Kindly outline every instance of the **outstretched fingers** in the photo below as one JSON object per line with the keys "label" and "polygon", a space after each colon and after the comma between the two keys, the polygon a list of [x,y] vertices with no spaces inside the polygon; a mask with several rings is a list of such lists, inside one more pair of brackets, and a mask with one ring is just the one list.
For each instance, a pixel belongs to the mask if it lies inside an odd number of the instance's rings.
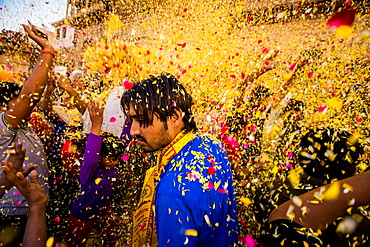
{"label": "outstretched fingers", "polygon": [[15,172],[23,171],[23,169],[22,168],[25,157],[26,150],[27,149],[23,148],[23,143],[21,142],[17,143],[19,144],[13,143],[12,144],[12,149],[11,149],[8,161],[9,162],[12,164],[12,169],[14,169],[17,171]]}
{"label": "outstretched fingers", "polygon": [[24,177],[28,176],[31,172],[37,168],[38,166],[37,164],[33,164],[31,165],[21,172],[22,173]]}
{"label": "outstretched fingers", "polygon": [[30,183],[32,184],[36,184],[41,186],[38,179],[38,175],[37,171],[32,171],[34,172],[31,172],[29,176],[30,176]]}
{"label": "outstretched fingers", "polygon": [[[14,181],[14,184],[23,195],[23,191],[29,191],[31,186],[26,179],[22,172],[18,172],[16,175],[17,179],[18,180]],[[37,173],[35,170],[36,174],[36,181],[37,179]],[[30,174],[30,178],[32,177]],[[33,175],[34,177],[34,172]]]}
{"label": "outstretched fingers", "polygon": [[43,49],[48,45],[47,36],[39,31],[38,30],[33,24],[32,26],[32,30],[28,25],[22,24],[23,27],[25,31],[29,36],[32,39]]}
{"label": "outstretched fingers", "polygon": [[12,184],[14,184],[14,182],[17,178],[15,174],[12,170],[10,166],[9,167],[9,162],[7,161],[2,161],[2,166],[1,168],[4,173],[6,177],[11,183]]}

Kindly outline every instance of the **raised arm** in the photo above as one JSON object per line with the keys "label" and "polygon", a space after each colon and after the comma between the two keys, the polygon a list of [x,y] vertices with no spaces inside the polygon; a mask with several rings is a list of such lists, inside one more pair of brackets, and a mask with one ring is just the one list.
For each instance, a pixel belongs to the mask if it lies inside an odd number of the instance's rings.
{"label": "raised arm", "polygon": [[262,75],[273,68],[273,65],[272,60],[276,57],[279,52],[280,51],[274,51],[271,56],[267,58],[264,62],[263,68],[257,70],[246,76],[246,77],[238,86],[238,92],[240,92],[240,94],[235,98],[234,102],[235,106],[237,106],[241,104],[243,100],[247,87],[256,80]]}
{"label": "raised arm", "polygon": [[56,87],[54,83],[55,77],[55,75],[49,79],[49,80],[46,86],[46,88],[43,95],[41,104],[41,109],[45,115],[49,120],[53,122],[58,116],[57,115],[53,109],[53,105],[52,94],[54,91]]}
{"label": "raised arm", "polygon": [[101,132],[102,122],[103,124],[103,118],[104,108],[100,106],[97,102],[93,101],[88,105],[88,109],[90,114],[91,122],[92,122],[91,133],[99,136]]}
{"label": "raised arm", "polygon": [[[12,145],[12,149],[8,150],[9,156],[8,160],[4,161],[2,161],[2,165],[6,165],[11,172],[15,174],[19,172],[23,173],[24,176],[27,176],[31,171],[35,169],[39,165],[33,164],[35,165],[30,165],[27,169],[23,170],[23,163],[25,156],[26,149],[22,148],[23,144],[21,141],[17,146],[15,142]],[[8,178],[3,171],[0,174],[0,198],[11,188],[14,186],[13,180],[9,179]]]}
{"label": "raised arm", "polygon": [[26,82],[23,86],[20,94],[15,101],[10,104],[5,114],[5,119],[9,126],[14,129],[18,129],[24,119],[25,119],[30,115],[32,111],[39,101],[44,90],[46,84],[48,80],[48,73],[52,65],[54,54],[54,48],[48,43],[47,39],[43,38],[35,26],[32,26],[32,30],[28,25],[23,25],[23,26],[29,37],[35,41],[39,45],[41,49],[39,60],[36,66],[30,76]]}
{"label": "raised arm", "polygon": [[94,177],[94,175],[97,170],[98,165],[100,158],[100,154],[101,144],[104,138],[104,137],[100,136],[101,132],[101,128],[103,120],[103,116],[104,108],[100,106],[96,101],[91,101],[88,106],[89,113],[91,118],[92,124],[91,130],[87,140],[84,156],[84,161],[81,167],[80,174],[80,180],[81,184],[87,182]]}
{"label": "raised arm", "polygon": [[290,200],[282,204],[271,213],[268,219],[269,223],[275,220],[282,219],[292,220],[304,227],[313,229],[314,230],[322,230],[332,223],[339,217],[345,214],[348,208],[353,207],[363,206],[370,203],[370,170],[359,175],[353,176],[318,188],[305,193],[301,195],[293,200]]}
{"label": "raised arm", "polygon": [[72,86],[70,82],[69,78],[61,74],[57,74],[56,77],[57,85],[66,91],[72,98],[71,100],[81,114],[84,114],[87,108],[87,103],[81,96]]}
{"label": "raised arm", "polygon": [[32,171],[30,174],[30,183],[28,183],[23,174],[24,173],[18,172],[14,173],[10,167],[8,162],[4,162],[2,168],[8,180],[12,181],[12,182],[17,188],[27,201],[30,209],[25,232],[23,239],[23,246],[28,247],[44,247],[46,244],[47,233],[46,232],[46,203],[48,199],[46,195],[43,191],[39,182],[38,181],[38,174],[36,170]]}

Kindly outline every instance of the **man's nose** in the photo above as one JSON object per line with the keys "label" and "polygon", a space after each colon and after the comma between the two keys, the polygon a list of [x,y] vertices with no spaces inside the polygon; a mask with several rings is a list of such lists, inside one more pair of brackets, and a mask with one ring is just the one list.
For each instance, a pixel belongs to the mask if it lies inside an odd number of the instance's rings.
{"label": "man's nose", "polygon": [[130,135],[135,136],[140,134],[140,125],[137,121],[133,121],[130,129]]}

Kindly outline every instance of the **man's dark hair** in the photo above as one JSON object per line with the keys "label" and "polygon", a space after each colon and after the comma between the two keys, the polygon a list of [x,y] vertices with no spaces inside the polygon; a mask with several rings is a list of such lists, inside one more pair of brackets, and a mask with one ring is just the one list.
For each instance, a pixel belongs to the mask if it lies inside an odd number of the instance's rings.
{"label": "man's dark hair", "polygon": [[123,153],[124,151],[124,146],[121,140],[116,136],[112,133],[104,132],[100,135],[104,137],[104,138],[102,142],[100,153],[100,156],[103,157],[108,157],[118,155]]}
{"label": "man's dark hair", "polygon": [[286,107],[284,109],[285,112],[292,111],[292,110],[297,111],[303,111],[304,107],[305,107],[305,103],[304,102],[299,100],[291,99],[288,103]]}
{"label": "man's dark hair", "polygon": [[2,107],[6,107],[11,100],[15,97],[16,97],[20,94],[22,87],[18,84],[11,82],[0,82],[0,106]]}
{"label": "man's dark hair", "polygon": [[167,118],[174,115],[176,109],[181,109],[183,113],[182,119],[185,125],[185,129],[189,131],[196,131],[197,129],[196,124],[193,117],[191,108],[193,104],[191,96],[186,91],[183,85],[179,83],[176,77],[168,73],[164,72],[158,76],[151,75],[149,78],[134,84],[132,88],[124,92],[121,101],[123,111],[130,121],[129,114],[130,104],[132,104],[137,114],[143,115],[143,119],[142,126],[147,127],[153,123],[153,119],[154,113],[167,127]]}
{"label": "man's dark hair", "polygon": [[311,130],[301,138],[301,142],[300,145],[302,149],[299,155],[300,164],[308,175],[317,178],[328,180],[335,178],[339,179],[343,179],[354,175],[359,159],[363,153],[363,149],[359,142],[358,138],[347,131],[328,128],[321,128],[319,129]]}
{"label": "man's dark hair", "polygon": [[253,89],[252,93],[251,94],[251,98],[255,99],[259,99],[267,97],[269,97],[274,94],[273,93],[270,89],[262,85],[257,85],[257,87]]}

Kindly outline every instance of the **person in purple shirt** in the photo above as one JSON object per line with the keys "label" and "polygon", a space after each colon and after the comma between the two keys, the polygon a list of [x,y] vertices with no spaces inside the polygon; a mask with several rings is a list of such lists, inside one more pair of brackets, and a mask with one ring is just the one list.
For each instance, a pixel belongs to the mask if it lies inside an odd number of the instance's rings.
{"label": "person in purple shirt", "polygon": [[91,102],[88,107],[92,123],[91,131],[87,140],[84,156],[84,161],[80,169],[80,175],[81,193],[72,204],[67,231],[67,241],[69,246],[85,246],[90,233],[94,229],[104,229],[102,237],[106,246],[114,246],[117,240],[115,225],[110,208],[111,199],[118,175],[116,166],[119,164],[119,159],[124,150],[123,144],[119,138],[109,133],[101,133],[101,128],[103,120],[103,114],[104,108],[100,107],[97,102]]}

